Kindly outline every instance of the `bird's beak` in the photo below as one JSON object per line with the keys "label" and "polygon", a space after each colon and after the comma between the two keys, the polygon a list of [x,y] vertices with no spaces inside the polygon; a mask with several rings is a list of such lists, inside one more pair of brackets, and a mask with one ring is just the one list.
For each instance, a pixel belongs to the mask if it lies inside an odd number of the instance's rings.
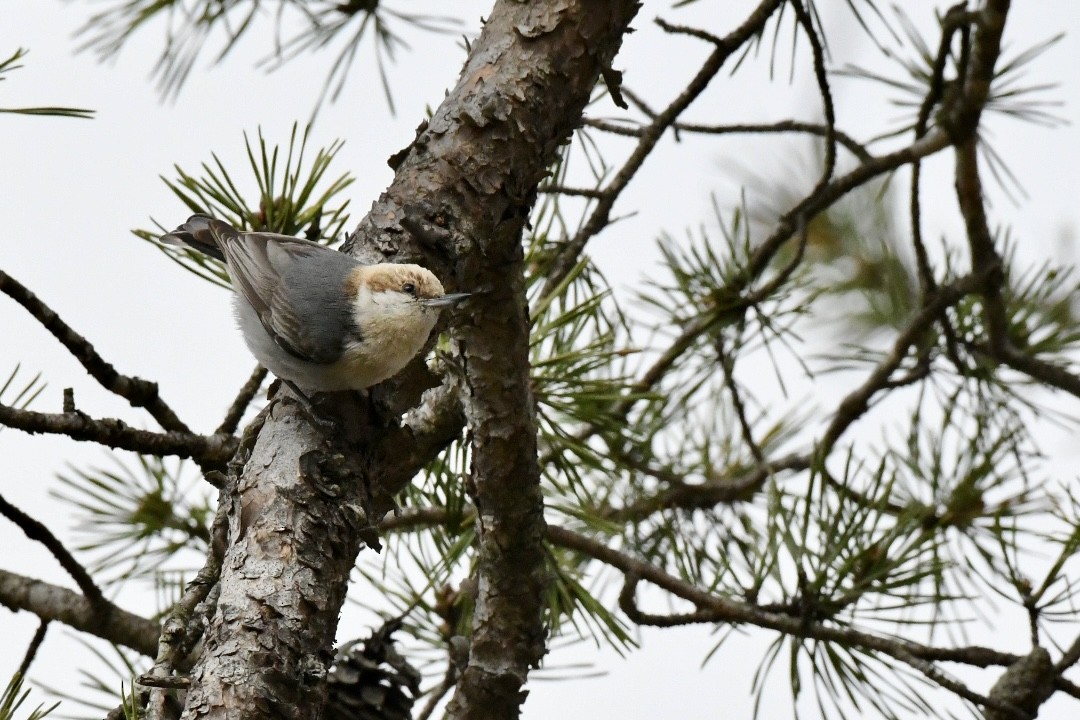
{"label": "bird's beak", "polygon": [[472,293],[454,293],[450,294],[446,294],[440,297],[423,300],[423,303],[426,307],[439,309],[455,305],[470,297]]}

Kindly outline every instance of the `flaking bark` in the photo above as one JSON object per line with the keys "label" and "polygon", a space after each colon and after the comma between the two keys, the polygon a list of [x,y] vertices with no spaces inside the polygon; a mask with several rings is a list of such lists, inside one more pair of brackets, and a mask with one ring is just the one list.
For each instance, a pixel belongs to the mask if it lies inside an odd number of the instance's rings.
{"label": "flaking bark", "polygon": [[[577,122],[602,69],[609,66],[639,3],[564,0],[528,3],[507,0],[495,6],[457,84],[410,147],[396,156],[397,176],[352,237],[348,249],[362,260],[421,260],[453,290],[484,290],[461,314],[453,336],[463,369],[461,402],[473,434],[472,499],[478,509],[478,593],[471,650],[449,710],[452,717],[517,717],[528,670],[543,657],[543,505],[539,487],[534,409],[529,383],[528,344],[529,319],[524,294],[521,234],[539,182]],[[287,404],[270,413],[243,472],[230,511],[230,545],[223,564],[219,604],[207,631],[206,648],[193,674],[184,717],[317,717],[325,695],[325,674],[348,578],[361,542],[364,481],[378,487],[378,494],[395,491],[407,479],[400,461],[402,431],[368,428],[358,466],[365,478],[328,486],[304,471],[321,442]],[[415,236],[401,229],[407,215],[433,229]],[[417,395],[417,387],[398,387],[399,395]]]}

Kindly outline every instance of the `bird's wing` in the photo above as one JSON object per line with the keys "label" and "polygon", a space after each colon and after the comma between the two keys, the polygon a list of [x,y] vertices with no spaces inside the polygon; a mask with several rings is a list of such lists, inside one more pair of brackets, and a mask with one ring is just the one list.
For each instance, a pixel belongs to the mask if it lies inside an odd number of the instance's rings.
{"label": "bird's wing", "polygon": [[[347,311],[342,293],[344,279],[354,262],[346,256],[316,243],[288,236],[268,233],[242,233],[223,222],[213,220],[215,236],[227,262],[236,289],[255,310],[265,330],[278,346],[298,359],[316,363],[329,363],[338,359],[342,350],[342,334],[335,325]],[[334,282],[328,282],[326,267],[334,268]],[[298,272],[301,266],[306,266],[310,272]],[[311,322],[317,317],[321,324],[316,327]]]}

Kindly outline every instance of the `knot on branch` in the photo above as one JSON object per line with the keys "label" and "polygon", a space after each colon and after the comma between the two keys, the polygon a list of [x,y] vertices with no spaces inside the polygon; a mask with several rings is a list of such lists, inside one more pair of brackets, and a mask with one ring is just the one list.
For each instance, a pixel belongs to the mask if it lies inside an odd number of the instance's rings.
{"label": "knot on branch", "polygon": [[1054,684],[1057,673],[1049,654],[1044,648],[1036,646],[1031,652],[1011,665],[995,684],[989,694],[989,698],[997,705],[1015,708],[1018,712],[1007,713],[997,707],[988,707],[985,711],[986,720],[1013,720],[1018,717],[1036,717],[1039,707],[1054,693]]}

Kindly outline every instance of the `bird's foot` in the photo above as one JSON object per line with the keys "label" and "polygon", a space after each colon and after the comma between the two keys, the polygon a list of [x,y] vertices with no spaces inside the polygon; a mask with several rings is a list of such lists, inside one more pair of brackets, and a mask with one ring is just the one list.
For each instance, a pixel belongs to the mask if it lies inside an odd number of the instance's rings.
{"label": "bird's foot", "polygon": [[324,414],[318,409],[313,401],[291,381],[282,379],[281,382],[291,390],[301,408],[301,413],[313,428],[325,435],[330,436],[338,430],[338,424],[336,420]]}

